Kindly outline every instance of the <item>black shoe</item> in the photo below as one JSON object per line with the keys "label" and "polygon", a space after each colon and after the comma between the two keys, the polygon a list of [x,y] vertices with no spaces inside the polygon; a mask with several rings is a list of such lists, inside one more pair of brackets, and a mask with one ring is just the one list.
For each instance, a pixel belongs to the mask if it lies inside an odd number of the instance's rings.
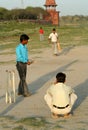
{"label": "black shoe", "polygon": [[18,93],[18,97],[19,96],[24,94]]}
{"label": "black shoe", "polygon": [[58,56],[58,54],[54,54],[54,56]]}
{"label": "black shoe", "polygon": [[28,94],[23,94],[24,97],[27,97],[31,96],[31,93],[26,93]]}

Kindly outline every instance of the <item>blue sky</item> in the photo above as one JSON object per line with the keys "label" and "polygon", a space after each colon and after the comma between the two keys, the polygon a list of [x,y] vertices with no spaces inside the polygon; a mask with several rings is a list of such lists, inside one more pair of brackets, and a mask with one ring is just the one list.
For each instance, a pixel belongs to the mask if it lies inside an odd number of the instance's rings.
{"label": "blue sky", "polygon": [[[88,0],[56,0],[57,5],[58,5],[56,9],[58,11],[60,11],[60,15],[87,15],[88,17]],[[22,0],[4,0],[0,0],[0,7],[3,7],[9,9],[17,8],[21,8],[22,7],[22,3],[21,2]],[[24,5],[24,9],[25,8],[28,6],[32,6],[36,7],[34,6],[39,6],[44,8],[45,0],[23,0],[23,1]]]}

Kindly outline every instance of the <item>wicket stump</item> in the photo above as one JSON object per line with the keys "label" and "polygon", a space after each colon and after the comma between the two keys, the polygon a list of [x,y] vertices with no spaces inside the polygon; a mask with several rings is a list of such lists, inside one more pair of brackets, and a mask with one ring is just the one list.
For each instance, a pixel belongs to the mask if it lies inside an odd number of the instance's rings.
{"label": "wicket stump", "polygon": [[6,103],[12,103],[16,101],[16,97],[15,86],[15,73],[12,69],[12,71],[6,70],[7,75],[7,79],[6,92]]}

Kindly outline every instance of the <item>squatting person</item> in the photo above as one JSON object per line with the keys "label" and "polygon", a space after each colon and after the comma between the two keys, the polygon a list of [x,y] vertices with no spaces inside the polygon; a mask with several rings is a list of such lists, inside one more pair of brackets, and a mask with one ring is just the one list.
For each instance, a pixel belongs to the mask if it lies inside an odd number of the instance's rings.
{"label": "squatting person", "polygon": [[56,77],[56,81],[53,85],[49,87],[45,96],[44,97],[44,98],[52,113],[52,117],[57,118],[60,116],[68,117],[76,100],[77,99],[77,95],[75,94],[73,89],[70,87],[66,85],[65,84],[66,78],[66,74],[61,72],[57,74]]}

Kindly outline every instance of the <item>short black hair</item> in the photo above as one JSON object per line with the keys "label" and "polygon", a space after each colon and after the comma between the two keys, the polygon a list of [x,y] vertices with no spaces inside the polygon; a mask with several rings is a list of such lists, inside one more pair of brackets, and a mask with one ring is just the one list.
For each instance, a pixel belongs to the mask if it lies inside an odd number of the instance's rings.
{"label": "short black hair", "polygon": [[20,42],[22,42],[24,40],[28,40],[29,39],[28,35],[24,34],[23,33],[20,37]]}
{"label": "short black hair", "polygon": [[53,27],[53,31],[56,31],[55,27],[54,29]]}
{"label": "short black hair", "polygon": [[57,82],[61,82],[64,83],[66,78],[66,74],[61,72],[59,72],[56,76]]}

